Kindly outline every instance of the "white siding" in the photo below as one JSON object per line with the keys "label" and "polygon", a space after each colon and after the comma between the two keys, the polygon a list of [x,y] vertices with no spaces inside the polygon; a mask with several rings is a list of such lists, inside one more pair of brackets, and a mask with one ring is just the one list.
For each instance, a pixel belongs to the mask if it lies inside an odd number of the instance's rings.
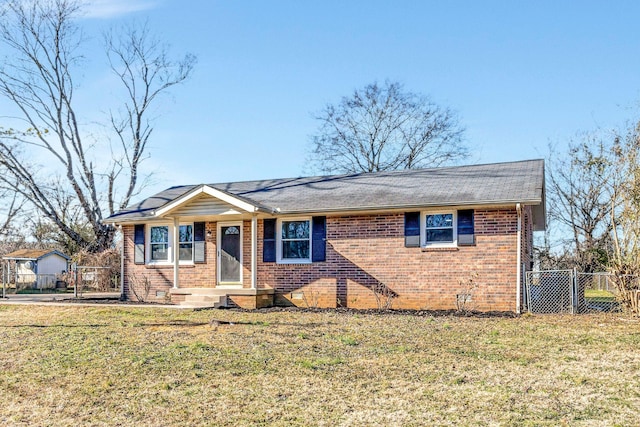
{"label": "white siding", "polygon": [[67,270],[67,260],[64,258],[56,254],[50,254],[41,259],[37,261],[37,274],[58,274],[62,272]]}
{"label": "white siding", "polygon": [[175,210],[170,214],[182,217],[197,216],[220,215],[229,215],[238,214],[242,213],[239,209],[232,205],[207,195],[202,195],[190,201],[187,205]]}
{"label": "white siding", "polygon": [[[26,268],[26,266],[29,261],[17,261],[15,266],[16,270],[11,274],[15,274],[16,282],[21,283],[26,283],[35,282],[36,276],[34,270]],[[35,270],[35,261],[31,261],[31,262]]]}

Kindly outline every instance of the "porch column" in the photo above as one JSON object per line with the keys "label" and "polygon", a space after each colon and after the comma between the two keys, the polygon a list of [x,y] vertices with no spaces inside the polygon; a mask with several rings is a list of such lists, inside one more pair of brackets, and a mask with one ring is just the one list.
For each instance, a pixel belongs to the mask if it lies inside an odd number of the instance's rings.
{"label": "porch column", "polygon": [[257,286],[257,217],[254,213],[251,220],[251,288],[256,290]]}
{"label": "porch column", "polygon": [[173,288],[179,288],[179,244],[180,240],[179,235],[179,217],[174,217],[173,238]]}

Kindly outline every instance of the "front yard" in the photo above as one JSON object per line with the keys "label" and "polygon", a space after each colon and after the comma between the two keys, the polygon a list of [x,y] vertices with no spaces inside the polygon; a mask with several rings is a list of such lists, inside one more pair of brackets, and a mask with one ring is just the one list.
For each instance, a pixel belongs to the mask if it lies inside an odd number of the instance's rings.
{"label": "front yard", "polygon": [[100,307],[0,306],[0,425],[231,425],[346,425],[550,425],[593,426],[638,425],[640,418],[640,322],[622,315],[550,316],[511,318],[470,318],[326,311],[318,312],[286,311],[251,312],[231,311],[188,311]]}

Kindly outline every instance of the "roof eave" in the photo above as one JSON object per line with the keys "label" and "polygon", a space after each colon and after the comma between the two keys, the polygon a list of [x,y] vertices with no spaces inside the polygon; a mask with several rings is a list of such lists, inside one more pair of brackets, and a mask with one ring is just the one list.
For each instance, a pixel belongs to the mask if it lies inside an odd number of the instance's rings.
{"label": "roof eave", "polygon": [[[530,199],[526,200],[512,200],[470,201],[438,203],[400,205],[381,205],[369,206],[347,207],[339,207],[326,209],[299,209],[287,210],[258,208],[254,212],[260,212],[272,215],[297,215],[306,214],[337,213],[346,212],[344,213],[367,211],[386,211],[419,210],[429,208],[463,206],[505,206],[514,205],[518,203],[525,205],[530,205],[534,206],[543,204],[540,199]],[[160,220],[164,218],[157,215],[148,216],[129,217],[124,219],[108,218],[103,222],[117,225],[125,225]]]}
{"label": "roof eave", "polygon": [[428,208],[464,206],[507,206],[514,205],[518,203],[525,205],[538,205],[543,202],[539,199],[530,199],[526,200],[511,200],[489,201],[468,201],[440,203],[415,204],[405,205],[382,205],[370,206],[348,207],[340,207],[320,210],[316,209],[279,210],[277,213],[283,215],[291,215],[315,213],[333,213],[346,212],[369,211],[385,211],[418,210]]}

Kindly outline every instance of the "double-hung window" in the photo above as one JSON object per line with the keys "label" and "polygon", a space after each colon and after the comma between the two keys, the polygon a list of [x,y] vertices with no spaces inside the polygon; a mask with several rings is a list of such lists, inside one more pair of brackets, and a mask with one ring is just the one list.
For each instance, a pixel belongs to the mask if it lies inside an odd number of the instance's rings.
{"label": "double-hung window", "polygon": [[193,224],[187,225],[179,225],[179,261],[193,261]]}
{"label": "double-hung window", "polygon": [[169,261],[169,226],[152,226],[150,229],[150,259],[152,262]]}
{"label": "double-hung window", "polygon": [[453,248],[461,246],[475,246],[476,242],[474,228],[474,209],[463,209],[461,210],[440,210],[436,211],[432,210],[420,212],[405,212],[404,231],[404,239],[405,247],[416,247]]}
{"label": "double-hung window", "polygon": [[448,212],[429,212],[425,213],[424,220],[425,227],[424,228],[423,238],[424,246],[448,246],[455,245],[457,240],[456,221],[456,211],[450,211]]}
{"label": "double-hung window", "polygon": [[174,249],[177,244],[178,250],[178,259],[181,263],[194,261],[194,224],[184,224],[179,226],[178,233],[178,242],[175,242],[174,232],[176,228],[172,225],[154,225],[149,227],[147,236],[148,240],[148,250],[147,261],[151,263],[169,263],[173,262],[174,256]]}
{"label": "double-hung window", "polygon": [[278,250],[279,260],[283,262],[300,263],[311,262],[311,219],[293,219],[291,220],[283,220],[279,222],[278,235]]}

